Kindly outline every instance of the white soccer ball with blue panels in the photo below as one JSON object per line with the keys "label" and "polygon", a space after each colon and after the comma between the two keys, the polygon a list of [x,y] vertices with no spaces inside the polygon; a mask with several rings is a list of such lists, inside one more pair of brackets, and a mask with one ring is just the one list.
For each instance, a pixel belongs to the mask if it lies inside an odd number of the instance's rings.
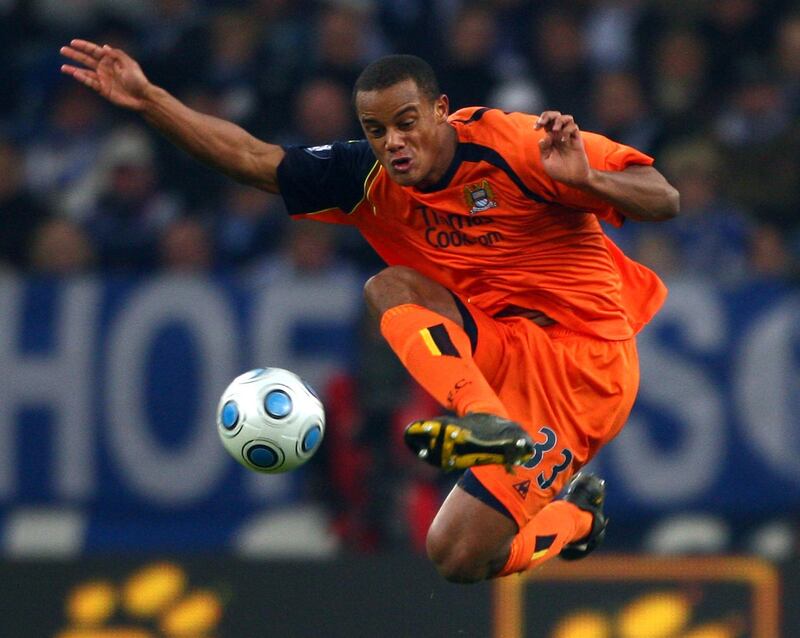
{"label": "white soccer ball with blue panels", "polygon": [[269,473],[279,473],[293,470],[308,461],[319,448],[325,432],[325,417],[323,405],[314,390],[295,373],[281,368],[259,368],[237,376],[222,394],[217,411],[218,432],[225,448],[239,463],[252,470]]}

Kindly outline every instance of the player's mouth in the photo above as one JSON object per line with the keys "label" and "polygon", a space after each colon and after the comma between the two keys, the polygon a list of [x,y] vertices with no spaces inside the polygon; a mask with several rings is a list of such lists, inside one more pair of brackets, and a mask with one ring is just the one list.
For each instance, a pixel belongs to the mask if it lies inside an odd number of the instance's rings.
{"label": "player's mouth", "polygon": [[409,172],[411,168],[412,162],[410,157],[399,157],[391,160],[390,164],[395,172],[401,174],[405,174]]}

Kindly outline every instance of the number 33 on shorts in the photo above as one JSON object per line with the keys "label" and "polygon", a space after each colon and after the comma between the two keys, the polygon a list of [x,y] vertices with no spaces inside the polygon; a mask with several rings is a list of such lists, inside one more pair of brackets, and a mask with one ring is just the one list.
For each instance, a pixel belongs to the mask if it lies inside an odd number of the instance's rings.
{"label": "number 33 on shorts", "polygon": [[[522,465],[529,469],[534,469],[543,461],[545,454],[557,447],[558,441],[556,433],[550,427],[544,426],[539,429],[539,434],[545,436],[545,441],[534,443],[534,452],[532,458]],[[539,488],[546,489],[554,483],[558,475],[569,468],[573,459],[573,454],[568,448],[562,448],[560,451],[561,458],[552,468],[548,475],[544,471],[539,473],[536,480]]]}

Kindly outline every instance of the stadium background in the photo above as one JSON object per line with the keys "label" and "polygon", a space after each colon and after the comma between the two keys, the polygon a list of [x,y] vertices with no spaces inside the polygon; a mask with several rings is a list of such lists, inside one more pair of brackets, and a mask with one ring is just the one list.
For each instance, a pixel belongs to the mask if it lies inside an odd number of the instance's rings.
{"label": "stadium background", "polygon": [[[800,503],[800,295],[800,9],[788,0],[528,2],[391,1],[2,0],[0,8],[0,575],[0,636],[24,636],[523,636],[594,638],[778,637],[800,634],[798,538]],[[198,109],[233,120],[270,142],[314,144],[360,136],[349,103],[350,86],[365,62],[385,52],[417,53],[432,62],[454,107],[475,104],[535,112],[547,107],[573,113],[583,130],[597,130],[656,156],[658,166],[682,192],[682,216],[665,225],[629,224],[610,233],[631,255],[659,271],[672,289],[668,304],[639,342],[644,367],[640,399],[625,433],[598,457],[596,467],[609,481],[610,534],[594,573],[547,566],[533,581],[465,588],[442,584],[422,557],[425,528],[454,478],[440,476],[405,453],[398,436],[405,422],[436,407],[412,384],[363,315],[360,285],[381,266],[358,237],[342,229],[288,221],[279,198],[238,187],[192,161],[146,129],[135,116],[113,109],[59,73],[58,48],[74,36],[111,43],[134,54],[150,78]],[[264,364],[288,367],[307,377],[325,397],[330,423],[323,449],[305,470],[284,477],[261,477],[235,466],[216,439],[212,416],[219,393],[236,373]]]}

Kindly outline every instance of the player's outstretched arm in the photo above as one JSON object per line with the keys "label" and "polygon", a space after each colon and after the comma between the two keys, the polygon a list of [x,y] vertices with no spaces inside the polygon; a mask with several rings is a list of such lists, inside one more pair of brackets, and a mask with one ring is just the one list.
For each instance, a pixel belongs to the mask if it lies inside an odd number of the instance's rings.
{"label": "player's outstretched arm", "polygon": [[542,163],[545,170],[554,180],[564,183],[610,203],[625,216],[640,221],[661,221],[675,217],[679,211],[679,193],[653,166],[631,166],[621,171],[605,171],[594,169],[590,166],[580,131],[572,116],[555,111],[547,111],[541,114],[535,125],[535,129],[543,129],[545,134],[539,142]]}
{"label": "player's outstretched arm", "polygon": [[277,167],[284,155],[282,148],[257,139],[233,123],[192,110],[167,92],[149,81],[136,61],[121,50],[78,39],[61,48],[61,54],[78,64],[63,64],[61,70],[114,104],[140,113],[146,121],[172,141],[201,161],[239,181],[273,193],[278,193]]}

